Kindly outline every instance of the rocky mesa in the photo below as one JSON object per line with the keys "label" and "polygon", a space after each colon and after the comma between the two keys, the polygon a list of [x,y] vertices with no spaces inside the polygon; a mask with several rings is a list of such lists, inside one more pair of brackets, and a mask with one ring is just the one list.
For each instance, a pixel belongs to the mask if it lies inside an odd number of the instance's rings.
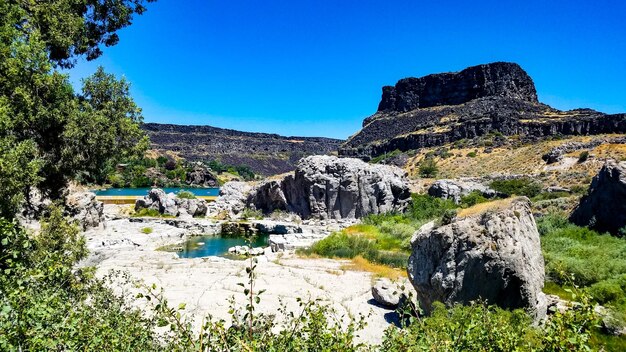
{"label": "rocky mesa", "polygon": [[441,145],[463,139],[469,139],[493,133],[497,133],[507,136],[517,135],[527,138],[539,138],[558,135],[590,135],[606,133],[626,133],[626,114],[606,114],[589,109],[562,111],[539,102],[533,80],[517,63],[497,62],[468,68],[456,73],[434,74],[419,78],[406,78],[398,81],[396,85],[383,87],[382,99],[375,114],[365,119],[361,130],[346,141],[339,149],[339,155],[367,159],[397,150],[404,151]]}

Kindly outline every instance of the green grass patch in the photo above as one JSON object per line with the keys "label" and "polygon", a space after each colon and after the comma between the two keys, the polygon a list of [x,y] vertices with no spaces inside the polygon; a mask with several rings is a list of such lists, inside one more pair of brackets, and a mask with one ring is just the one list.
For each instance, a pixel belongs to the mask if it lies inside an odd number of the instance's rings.
{"label": "green grass patch", "polygon": [[145,227],[140,230],[140,231],[145,234],[151,234],[153,231],[154,230],[150,227]]}
{"label": "green grass patch", "polygon": [[524,196],[532,198],[540,194],[542,190],[542,186],[537,182],[529,178],[515,178],[517,179],[501,180],[496,180],[490,183],[490,187],[496,191],[504,195],[509,196],[517,195],[518,196]]}
{"label": "green grass patch", "polygon": [[182,190],[184,191],[180,191],[175,195],[180,199],[196,199],[196,197],[192,192],[186,191]]}
{"label": "green grass patch", "polygon": [[162,214],[157,210],[155,209],[144,208],[135,212],[130,216],[135,217],[154,217],[169,218],[173,218],[174,216]]}
{"label": "green grass patch", "polygon": [[[565,299],[572,299],[571,295],[566,289],[570,288],[573,284],[587,291],[594,301],[610,309],[618,325],[626,325],[626,239],[614,237],[571,224],[563,214],[553,214],[538,218],[537,223],[540,234],[545,262],[547,282],[544,288],[544,292],[557,295]],[[625,350],[626,338],[609,336],[602,333],[598,330],[594,330],[592,335],[591,344],[597,346],[603,345],[610,350]]]}

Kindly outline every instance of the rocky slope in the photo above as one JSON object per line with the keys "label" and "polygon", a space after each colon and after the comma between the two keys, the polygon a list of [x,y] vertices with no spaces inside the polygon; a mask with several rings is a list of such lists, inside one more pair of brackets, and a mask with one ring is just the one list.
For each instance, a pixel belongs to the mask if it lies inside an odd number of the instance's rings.
{"label": "rocky slope", "polygon": [[604,133],[626,133],[626,114],[606,114],[589,109],[579,109],[568,111],[561,111],[538,102],[535,87],[529,75],[517,64],[500,62],[468,68],[460,72],[430,75],[420,78],[408,78],[401,80],[394,86],[383,87],[383,95],[377,112],[364,120],[363,129],[346,141],[339,150],[339,155],[360,157],[367,159],[397,150],[403,151],[441,145],[464,139],[470,139],[495,133],[507,136],[518,135],[525,138],[540,138],[559,135],[592,135]]}
{"label": "rocky slope", "polygon": [[336,139],[317,137],[290,137],[280,136],[276,134],[252,133],[206,126],[198,126],[146,123],[142,127],[147,133],[151,140],[153,148],[162,151],[171,151],[188,160],[195,161],[218,160],[225,164],[249,166],[255,173],[266,175],[282,173],[293,170],[297,161],[301,158],[309,155],[326,154],[336,151],[342,141]]}

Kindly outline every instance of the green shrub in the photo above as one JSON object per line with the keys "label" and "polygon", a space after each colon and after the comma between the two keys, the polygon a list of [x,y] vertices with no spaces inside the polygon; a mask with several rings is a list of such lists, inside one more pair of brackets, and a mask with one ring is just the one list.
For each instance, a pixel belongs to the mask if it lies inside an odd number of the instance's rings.
{"label": "green shrub", "polygon": [[412,194],[412,201],[406,212],[406,216],[413,220],[420,220],[422,221],[431,220],[442,217],[447,210],[454,209],[458,206],[451,200],[432,197],[428,195],[418,194]]}
{"label": "green shrub", "polygon": [[397,149],[393,151],[388,153],[384,153],[373,158],[369,161],[370,163],[377,164],[383,161],[397,156],[401,154],[402,152]]}
{"label": "green shrub", "polygon": [[196,197],[192,192],[188,191],[181,190],[176,194],[179,199],[196,199]]}
{"label": "green shrub", "polygon": [[541,184],[529,178],[515,178],[517,179],[501,180],[496,180],[491,183],[490,187],[496,191],[507,196],[514,196],[512,195],[525,196],[531,198],[537,196],[541,192],[542,188]]}
{"label": "green shrub", "polygon": [[561,198],[569,197],[571,193],[565,192],[560,191],[558,192],[542,192],[532,198],[534,202],[546,200],[551,200]]}
{"label": "green shrub", "polygon": [[384,250],[380,249],[379,239],[371,239],[361,235],[355,234],[349,234],[344,231],[336,232],[325,238],[313,244],[310,248],[303,251],[304,253],[309,254],[314,253],[325,257],[334,258],[343,258],[350,259],[361,256],[373,263],[381,264],[399,268],[405,268],[408,261],[408,253],[396,251]]}
{"label": "green shrub", "polygon": [[433,178],[437,176],[439,170],[436,161],[432,158],[425,158],[424,160],[420,162],[419,167],[419,173],[420,177]]}
{"label": "green shrub", "polygon": [[558,287],[552,287],[556,284],[566,288],[575,285],[588,289],[593,300],[612,308],[615,312],[626,311],[626,239],[613,237],[607,234],[601,234],[584,227],[579,227],[570,223],[564,215],[552,214],[538,218],[537,223],[541,236],[542,248],[545,260],[546,278],[551,281],[551,291],[558,293]]}
{"label": "green shrub", "polygon": [[140,188],[149,187],[152,185],[152,181],[147,177],[142,175],[135,178],[130,182],[130,186],[133,188]]}
{"label": "green shrub", "polygon": [[435,302],[433,311],[431,315],[421,319],[414,319],[403,329],[391,327],[386,330],[381,347],[381,351],[499,351],[530,350],[537,340],[540,332],[532,327],[530,318],[521,310],[511,312],[499,308],[478,303],[467,306],[458,305],[448,310],[442,303]]}
{"label": "green shrub", "polygon": [[589,152],[587,151],[583,151],[579,154],[578,163],[586,162],[589,156]]}
{"label": "green shrub", "polygon": [[242,211],[241,216],[244,219],[262,219],[263,217],[263,213],[259,210],[254,210],[247,207]]}
{"label": "green shrub", "polygon": [[145,227],[140,230],[140,231],[145,234],[151,234],[153,231],[154,230],[150,227]]}
{"label": "green shrub", "polygon": [[488,202],[490,200],[483,196],[482,192],[478,191],[473,191],[467,195],[461,197],[461,200],[460,205],[465,208],[473,206],[480,203]]}
{"label": "green shrub", "polygon": [[469,157],[474,158],[477,156],[477,153],[473,151],[471,152],[470,152],[465,156]]}
{"label": "green shrub", "polygon": [[144,208],[139,210],[132,214],[133,217],[170,217],[172,216],[165,215],[160,213],[159,211],[155,209]]}

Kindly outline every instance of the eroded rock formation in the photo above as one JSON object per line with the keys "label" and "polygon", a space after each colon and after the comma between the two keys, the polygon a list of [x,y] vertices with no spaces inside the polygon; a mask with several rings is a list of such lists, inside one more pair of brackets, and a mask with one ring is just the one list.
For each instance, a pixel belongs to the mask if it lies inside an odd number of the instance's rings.
{"label": "eroded rock formation", "polygon": [[68,195],[65,201],[66,208],[66,212],[76,220],[77,220],[82,229],[85,230],[97,227],[104,221],[103,211],[104,207],[103,203],[96,200],[96,195],[91,192],[76,192]]}
{"label": "eroded rock formation", "polygon": [[395,86],[383,86],[383,92],[378,111],[406,112],[415,109],[446,105],[459,105],[478,98],[490,96],[508,97],[538,103],[535,86],[530,76],[518,65],[513,63],[498,62],[492,64],[473,66],[456,73],[450,73],[434,74],[419,78],[405,78],[397,82]]}
{"label": "eroded rock formation", "polygon": [[534,85],[527,73],[516,64],[508,63],[494,63],[472,67],[457,73],[436,74],[420,78],[409,78],[401,80],[393,87],[385,87],[378,111],[363,121],[363,129],[346,141],[339,149],[340,155],[367,159],[386,153],[437,146],[463,139],[470,139],[496,132],[505,136],[516,135],[535,138],[558,135],[587,135],[626,132],[626,114],[607,115],[590,109],[579,109],[568,111],[561,111],[538,102]]}
{"label": "eroded rock formation", "polygon": [[458,205],[461,201],[462,197],[466,196],[473,192],[478,192],[483,196],[487,198],[492,198],[496,196],[497,192],[486,185],[480,182],[474,180],[454,179],[442,179],[436,181],[429,187],[428,192],[429,196],[445,199],[451,199]]}
{"label": "eroded rock formation", "polygon": [[203,216],[207,214],[207,204],[205,200],[201,199],[189,199],[179,198],[173,193],[166,194],[162,189],[153,189],[143,198],[137,199],[135,203],[135,210],[137,211],[143,209],[152,209],[157,210],[160,214],[172,216]]}
{"label": "eroded rock formation", "polygon": [[496,304],[505,308],[526,308],[538,319],[546,315],[546,300],[542,291],[544,283],[544,262],[541,250],[539,235],[531,210],[528,198],[517,198],[499,208],[484,213],[462,218],[458,218],[449,224],[438,227],[427,226],[416,233],[412,239],[412,250],[407,269],[409,278],[416,290],[421,307],[427,312],[431,311],[433,302],[440,301],[450,306],[456,303],[466,304],[479,299],[484,299],[490,304]]}
{"label": "eroded rock formation", "polygon": [[607,231],[615,235],[621,236],[625,235],[619,231],[626,226],[626,162],[618,162],[611,160],[607,160],[599,172],[593,179],[587,195],[582,198],[579,204],[571,215],[570,220],[576,224],[583,226],[589,226],[602,232]]}
{"label": "eroded rock formation", "polygon": [[359,218],[372,213],[379,213],[403,210],[410,198],[410,194],[405,172],[396,167],[383,165],[371,165],[357,159],[343,158],[328,156],[312,156],[300,160],[294,173],[281,178],[267,181],[255,188],[248,199],[248,204],[265,213],[270,213],[279,210],[296,213],[303,218],[337,219],[350,218]]}

